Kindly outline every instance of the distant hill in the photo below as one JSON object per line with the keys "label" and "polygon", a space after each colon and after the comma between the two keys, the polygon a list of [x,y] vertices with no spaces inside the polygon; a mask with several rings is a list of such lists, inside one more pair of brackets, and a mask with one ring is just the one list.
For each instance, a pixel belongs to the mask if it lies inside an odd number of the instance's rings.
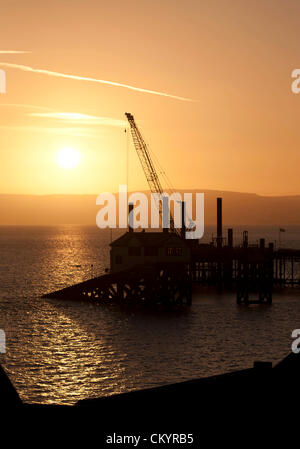
{"label": "distant hill", "polygon": [[[100,207],[96,205],[96,195],[47,195],[43,196],[33,195],[11,195],[1,194],[0,199],[0,225],[46,225],[71,224],[94,225],[96,214]],[[185,192],[205,192],[205,225],[216,224],[216,198],[219,196],[223,198],[223,223],[235,225],[250,224],[257,225],[300,224],[300,196],[269,197],[261,196],[255,194],[208,190],[189,190]],[[182,194],[182,190],[177,190]]]}

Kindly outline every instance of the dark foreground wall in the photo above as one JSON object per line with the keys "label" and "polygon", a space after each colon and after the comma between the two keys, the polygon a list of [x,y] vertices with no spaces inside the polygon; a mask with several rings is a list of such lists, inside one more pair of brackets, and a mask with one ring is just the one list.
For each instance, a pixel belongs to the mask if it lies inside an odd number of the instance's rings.
{"label": "dark foreground wall", "polygon": [[300,378],[300,355],[292,353],[272,368],[272,363],[264,362],[255,362],[253,368],[233,372],[221,375],[153,388],[105,397],[81,400],[73,407],[23,404],[18,394],[4,371],[0,365],[0,396],[1,400],[0,407],[21,407],[27,409],[90,409],[104,411],[107,415],[111,412],[115,414],[123,410],[134,409],[135,411],[156,409],[156,414],[176,414],[178,410],[185,415],[194,409],[205,406],[209,408],[224,407],[224,402],[228,403],[237,399],[245,403],[254,401],[267,404],[271,400],[291,396],[295,401],[300,394],[299,382]]}
{"label": "dark foreground wall", "polygon": [[18,394],[2,367],[0,365],[0,408],[7,407],[14,407],[21,406],[22,402]]}
{"label": "dark foreground wall", "polygon": [[[0,409],[2,435],[9,434],[9,442],[17,441],[16,447],[27,447],[41,449],[46,445],[50,447],[78,447],[81,441],[83,448],[111,448],[126,449],[134,445],[107,443],[108,439],[118,435],[138,435],[142,438],[137,448],[142,449],[161,448],[204,449],[214,447],[220,448],[227,447],[246,447],[245,443],[254,448],[262,447],[262,435],[268,443],[265,447],[270,447],[272,441],[277,440],[279,432],[284,431],[284,437],[298,428],[298,414],[293,411],[298,408],[299,401],[300,357],[292,353],[272,369],[271,364],[258,363],[252,368],[223,375],[108,397],[81,401],[74,407],[22,404],[5,373],[1,370],[0,383],[1,411]],[[193,444],[149,444],[150,438],[153,433],[156,439],[158,434],[193,435]],[[296,425],[291,422],[291,413],[297,419]],[[288,430],[283,425],[283,420],[288,418]],[[289,447],[286,443],[283,447]]]}

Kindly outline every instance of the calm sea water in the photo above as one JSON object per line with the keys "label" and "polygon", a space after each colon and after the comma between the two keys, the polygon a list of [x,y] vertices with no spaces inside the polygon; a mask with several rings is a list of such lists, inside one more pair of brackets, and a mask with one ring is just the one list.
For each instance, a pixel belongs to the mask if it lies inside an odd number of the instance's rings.
{"label": "calm sea water", "polygon": [[[158,313],[154,311],[120,309],[116,306],[103,306],[80,303],[41,299],[42,294],[89,278],[103,273],[108,264],[110,233],[93,227],[63,226],[59,227],[0,227],[0,328],[5,330],[7,338],[7,353],[0,356],[0,361],[9,375],[23,400],[32,403],[57,403],[72,404],[81,399],[95,397],[201,377],[252,366],[254,360],[278,361],[290,351],[292,330],[300,327],[300,290],[286,291],[274,294],[273,306],[237,306],[234,295],[203,291],[195,286],[192,305],[188,310]],[[250,242],[255,243],[259,237],[278,241],[278,227],[249,227]],[[281,235],[281,246],[300,248],[300,227],[287,227],[286,232]],[[207,227],[204,242],[209,240],[214,229]],[[238,228],[235,236],[240,240],[243,228]]]}

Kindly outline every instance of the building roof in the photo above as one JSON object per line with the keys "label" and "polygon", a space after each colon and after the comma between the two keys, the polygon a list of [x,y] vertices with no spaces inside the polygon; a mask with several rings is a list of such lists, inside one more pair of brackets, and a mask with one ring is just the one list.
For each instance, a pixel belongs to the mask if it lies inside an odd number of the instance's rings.
{"label": "building roof", "polygon": [[110,246],[115,247],[121,247],[128,246],[129,242],[133,239],[138,240],[142,247],[143,246],[160,247],[164,245],[167,241],[171,241],[176,242],[182,246],[186,246],[186,242],[177,235],[173,233],[157,232],[147,232],[141,231],[143,232],[127,232],[112,242],[111,241]]}

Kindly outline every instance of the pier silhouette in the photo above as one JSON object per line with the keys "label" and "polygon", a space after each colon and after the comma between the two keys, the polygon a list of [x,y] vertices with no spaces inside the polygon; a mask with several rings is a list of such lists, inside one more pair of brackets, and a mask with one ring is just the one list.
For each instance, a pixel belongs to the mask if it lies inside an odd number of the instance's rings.
{"label": "pier silhouette", "polygon": [[217,237],[212,240],[210,244],[202,244],[195,240],[185,240],[183,231],[180,235],[170,232],[134,232],[133,227],[111,244],[111,264],[110,273],[53,292],[47,293],[42,297],[106,303],[110,302],[138,304],[190,305],[192,301],[192,283],[236,291],[237,304],[271,304],[273,287],[300,287],[300,270],[296,269],[300,261],[300,250],[286,249],[275,249],[272,241],[266,247],[264,238],[260,238],[258,245],[249,245],[248,232],[244,230],[242,243],[234,247],[234,231],[231,227],[227,231],[227,237],[223,237],[222,220],[222,198],[217,198]]}

